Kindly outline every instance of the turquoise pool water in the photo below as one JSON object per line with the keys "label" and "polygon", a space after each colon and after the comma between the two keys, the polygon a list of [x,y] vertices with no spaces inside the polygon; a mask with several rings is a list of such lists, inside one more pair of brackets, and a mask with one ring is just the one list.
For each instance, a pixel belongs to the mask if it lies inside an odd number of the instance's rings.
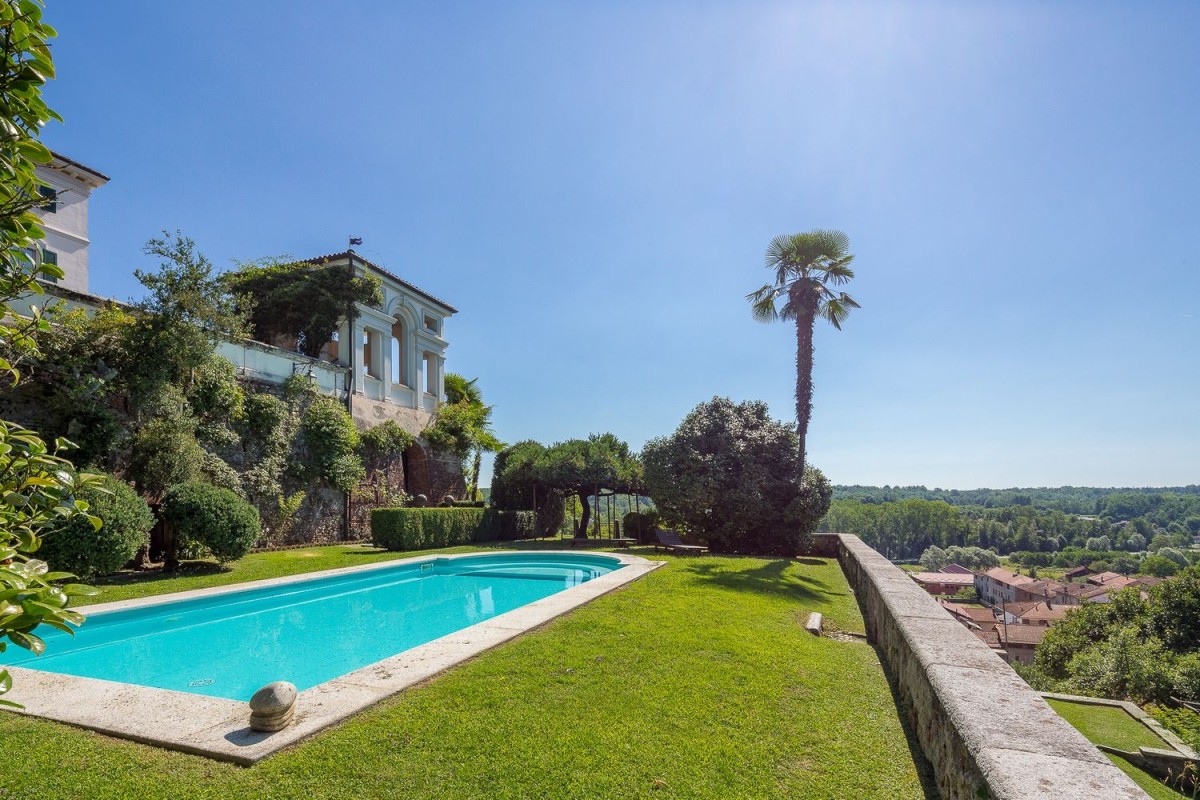
{"label": "turquoise pool water", "polygon": [[[261,686],[276,680],[289,680],[301,691],[448,634],[621,568],[619,560],[595,554],[552,554],[520,553],[438,558],[276,586],[252,588],[209,597],[167,602],[140,608],[91,614],[74,637],[56,631],[46,634],[46,655],[8,661],[9,665],[245,701]],[[17,655],[11,646],[5,656]]]}

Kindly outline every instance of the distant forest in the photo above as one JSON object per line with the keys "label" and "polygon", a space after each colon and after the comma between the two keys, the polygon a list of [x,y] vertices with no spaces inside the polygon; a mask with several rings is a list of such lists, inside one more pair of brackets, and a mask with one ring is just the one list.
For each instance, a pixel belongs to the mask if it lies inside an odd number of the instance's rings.
{"label": "distant forest", "polygon": [[914,486],[853,486],[836,486],[832,505],[819,530],[853,533],[889,557],[897,560],[916,559],[930,546],[978,546],[992,549],[1001,554],[1063,554],[1062,561],[1114,560],[1119,554],[1156,552],[1163,548],[1189,548],[1200,533],[1200,486],[1152,488],[1103,488],[1081,487],[945,490]]}
{"label": "distant forest", "polygon": [[1200,485],[1157,488],[1104,488],[1082,487],[983,489],[959,490],[928,489],[923,486],[886,486],[836,485],[834,492],[835,499],[854,500],[866,503],[881,503],[912,499],[939,500],[955,506],[977,506],[983,508],[998,508],[1010,506],[1032,506],[1039,509],[1061,511],[1068,514],[1097,515],[1105,516],[1113,512],[1135,512],[1117,519],[1128,519],[1141,515],[1153,505],[1152,496],[1172,495],[1191,496],[1200,495]]}

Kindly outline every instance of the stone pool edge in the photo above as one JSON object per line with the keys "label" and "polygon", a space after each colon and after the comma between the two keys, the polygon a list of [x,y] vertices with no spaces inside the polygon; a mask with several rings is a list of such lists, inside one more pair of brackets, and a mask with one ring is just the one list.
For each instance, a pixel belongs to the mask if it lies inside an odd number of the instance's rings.
{"label": "stone pool edge", "polygon": [[[5,698],[26,706],[15,712],[73,725],[110,735],[244,765],[249,765],[347,718],[384,699],[546,623],[598,597],[638,579],[666,563],[625,554],[602,553],[621,562],[622,568],[302,691],[297,701],[295,721],[286,729],[272,733],[253,732],[249,727],[249,706],[243,702],[117,682],[57,674],[20,667],[8,667],[15,686]],[[289,584],[308,579],[372,570],[438,558],[451,559],[481,555],[476,553],[419,556],[372,564],[90,606],[79,610],[92,613],[114,611],[243,590]],[[577,551],[536,551],[540,554],[578,555]],[[524,551],[484,551],[495,556]]]}

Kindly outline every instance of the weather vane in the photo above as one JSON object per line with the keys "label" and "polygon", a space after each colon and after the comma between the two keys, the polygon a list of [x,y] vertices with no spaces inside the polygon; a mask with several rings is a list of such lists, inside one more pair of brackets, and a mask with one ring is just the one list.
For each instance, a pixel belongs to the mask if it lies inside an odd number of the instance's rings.
{"label": "weather vane", "polygon": [[363,245],[363,239],[360,237],[349,237],[349,248],[353,248],[354,245]]}

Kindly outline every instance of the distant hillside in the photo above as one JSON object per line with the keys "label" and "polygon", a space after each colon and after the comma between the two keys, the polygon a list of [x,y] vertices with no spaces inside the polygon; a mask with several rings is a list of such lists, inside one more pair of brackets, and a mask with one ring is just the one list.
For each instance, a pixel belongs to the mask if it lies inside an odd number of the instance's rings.
{"label": "distant hillside", "polygon": [[[1152,505],[1153,501],[1145,502],[1155,496],[1200,496],[1200,485],[1154,488],[1132,487],[1128,488],[1060,487],[955,490],[929,489],[924,486],[887,486],[837,485],[834,491],[834,499],[853,500],[875,504],[913,499],[940,500],[955,506],[976,506],[982,508],[1000,508],[1014,506],[1030,506],[1046,510],[1056,510],[1072,514],[1105,514],[1126,519],[1146,513],[1140,506]],[[1111,513],[1123,505],[1129,505],[1131,514]]]}

